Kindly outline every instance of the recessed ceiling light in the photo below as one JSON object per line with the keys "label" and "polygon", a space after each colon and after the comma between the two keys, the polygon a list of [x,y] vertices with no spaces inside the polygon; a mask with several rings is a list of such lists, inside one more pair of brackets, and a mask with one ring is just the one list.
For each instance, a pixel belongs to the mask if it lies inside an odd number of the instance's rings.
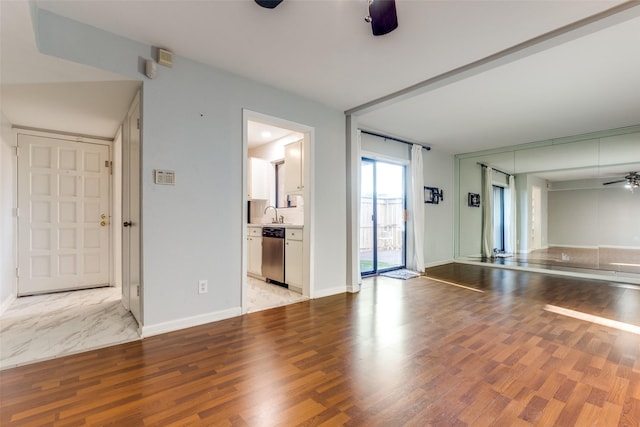
{"label": "recessed ceiling light", "polygon": [[262,137],[266,139],[271,137],[272,135],[272,133],[268,131],[263,131],[261,134]]}

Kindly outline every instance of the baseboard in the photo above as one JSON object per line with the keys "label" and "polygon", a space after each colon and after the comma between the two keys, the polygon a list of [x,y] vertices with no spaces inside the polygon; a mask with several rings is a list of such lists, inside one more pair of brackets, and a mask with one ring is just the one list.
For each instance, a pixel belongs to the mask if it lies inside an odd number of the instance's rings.
{"label": "baseboard", "polygon": [[343,286],[341,287],[336,287],[325,289],[320,290],[322,291],[318,291],[314,292],[314,294],[313,298],[320,298],[330,296],[347,292],[347,286]]}
{"label": "baseboard", "polygon": [[449,264],[455,262],[454,259],[447,259],[449,260],[444,260],[427,263],[425,264],[425,268],[430,268],[442,265]]}
{"label": "baseboard", "polygon": [[141,337],[145,338],[151,336],[205,324],[239,316],[243,313],[242,312],[240,307],[189,317],[151,325],[146,325],[141,327],[140,330]]}
{"label": "baseboard", "polygon": [[356,293],[360,291],[361,289],[361,283],[359,283],[354,286],[347,286],[346,288],[346,292],[351,293]]}
{"label": "baseboard", "polygon": [[16,295],[12,293],[0,304],[0,315],[2,315],[16,299]]}
{"label": "baseboard", "polygon": [[598,246],[586,245],[568,245],[552,243],[549,243],[547,247],[548,248],[543,248],[541,249],[561,248],[582,249],[589,249],[593,250],[594,249],[598,249]]}

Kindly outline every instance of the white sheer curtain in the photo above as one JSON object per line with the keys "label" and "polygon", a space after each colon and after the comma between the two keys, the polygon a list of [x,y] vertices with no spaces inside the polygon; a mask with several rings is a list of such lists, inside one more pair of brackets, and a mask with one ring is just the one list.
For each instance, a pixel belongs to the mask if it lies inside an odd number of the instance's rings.
{"label": "white sheer curtain", "polygon": [[510,174],[508,185],[509,183],[508,199],[505,203],[505,253],[517,254],[516,224],[516,196],[515,177]]}
{"label": "white sheer curtain", "polygon": [[491,167],[483,166],[483,174],[481,201],[482,207],[482,242],[481,253],[482,257],[490,258],[494,257],[493,248],[494,248],[493,239],[493,171]]}
{"label": "white sheer curtain", "polygon": [[411,177],[412,205],[413,220],[414,242],[414,259],[411,267],[416,271],[422,273],[424,270],[424,243],[425,239],[424,232],[424,190],[423,159],[422,154],[423,146],[414,144],[411,150]]}
{"label": "white sheer curtain", "polygon": [[362,133],[360,129],[357,130],[356,147],[356,151],[355,156],[358,162],[356,168],[357,178],[356,201],[357,199],[356,208],[356,215],[357,243],[357,259],[356,259],[358,275],[358,284],[360,285],[362,282],[360,255],[361,256],[360,250],[361,220],[361,185],[362,187],[361,178],[362,163],[361,146],[361,137]]}

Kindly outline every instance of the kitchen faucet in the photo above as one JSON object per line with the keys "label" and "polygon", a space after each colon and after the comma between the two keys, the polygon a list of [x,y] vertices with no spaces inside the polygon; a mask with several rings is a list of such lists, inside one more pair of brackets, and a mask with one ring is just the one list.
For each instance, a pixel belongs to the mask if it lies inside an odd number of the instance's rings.
{"label": "kitchen faucet", "polygon": [[275,215],[272,221],[273,224],[278,223],[278,214],[277,209],[273,206],[269,205],[271,206],[267,206],[264,211],[264,214],[266,214],[267,210],[271,208],[272,209],[275,211]]}

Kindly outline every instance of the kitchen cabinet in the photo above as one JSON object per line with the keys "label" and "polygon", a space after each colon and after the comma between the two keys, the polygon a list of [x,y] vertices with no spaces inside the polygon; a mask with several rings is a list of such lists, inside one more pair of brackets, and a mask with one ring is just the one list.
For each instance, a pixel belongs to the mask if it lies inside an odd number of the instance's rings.
{"label": "kitchen cabinet", "polygon": [[258,158],[250,157],[248,160],[248,177],[247,181],[248,191],[248,200],[262,199],[266,200],[270,198],[269,183],[269,174],[273,166],[266,160]]}
{"label": "kitchen cabinet", "polygon": [[303,181],[304,169],[303,167],[304,161],[303,140],[298,141],[284,146],[285,154],[285,193],[288,194],[302,193],[304,188],[304,179]]}
{"label": "kitchen cabinet", "polygon": [[287,228],[285,236],[285,281],[288,285],[290,289],[301,293],[303,286],[303,229],[297,229]]}
{"label": "kitchen cabinet", "polygon": [[248,227],[247,238],[248,243],[247,248],[247,273],[253,276],[262,277],[262,227]]}

